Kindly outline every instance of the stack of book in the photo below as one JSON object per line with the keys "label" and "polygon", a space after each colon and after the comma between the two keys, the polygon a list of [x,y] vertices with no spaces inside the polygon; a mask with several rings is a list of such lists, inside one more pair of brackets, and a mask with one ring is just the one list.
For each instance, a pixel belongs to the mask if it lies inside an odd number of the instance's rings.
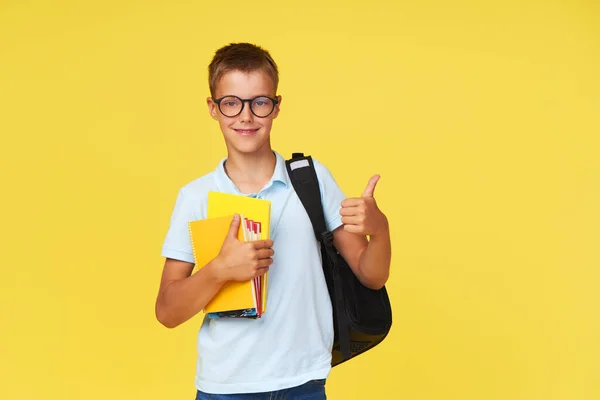
{"label": "stack of book", "polygon": [[[270,239],[270,224],[271,202],[266,200],[218,192],[208,192],[208,214],[206,219],[190,221],[189,226],[190,237],[194,255],[196,268],[201,269],[218,255],[222,245],[229,231],[233,216],[237,213],[241,218],[240,225],[237,236],[240,241],[249,241]],[[204,311],[209,318],[260,318],[266,311],[268,272],[259,277],[243,282],[233,281],[226,283],[216,295],[206,306]]]}

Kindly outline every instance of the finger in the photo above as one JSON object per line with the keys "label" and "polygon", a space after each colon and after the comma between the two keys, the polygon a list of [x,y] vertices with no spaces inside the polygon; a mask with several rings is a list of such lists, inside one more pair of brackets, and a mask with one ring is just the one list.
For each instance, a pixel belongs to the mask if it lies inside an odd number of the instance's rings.
{"label": "finger", "polygon": [[228,234],[228,237],[232,239],[237,239],[240,223],[240,218],[238,214],[235,214],[231,222],[230,227]]}
{"label": "finger", "polygon": [[274,251],[272,249],[268,249],[267,248],[263,249],[259,249],[257,252],[257,257],[260,261],[260,259],[265,259],[273,256],[274,255]]}
{"label": "finger", "polygon": [[363,223],[364,221],[365,220],[361,217],[353,216],[349,217],[342,217],[341,222],[346,225],[359,225]]}
{"label": "finger", "polygon": [[341,206],[342,208],[349,207],[355,207],[360,205],[364,203],[364,199],[360,198],[347,198],[341,202]]}
{"label": "finger", "polygon": [[258,250],[258,249],[262,249],[271,248],[273,245],[273,241],[269,239],[265,239],[267,240],[259,240],[252,242],[253,247]]}
{"label": "finger", "polygon": [[374,175],[369,181],[365,190],[363,194],[363,197],[373,197],[375,189],[377,183],[380,178],[380,175]]}
{"label": "finger", "polygon": [[359,207],[344,207],[340,209],[340,215],[343,216],[352,216],[356,215],[360,213],[360,211]]}
{"label": "finger", "polygon": [[266,267],[262,267],[255,270],[254,277],[259,277],[263,275],[267,272],[268,272],[269,268],[267,265]]}
{"label": "finger", "polygon": [[344,225],[344,229],[346,232],[360,234],[362,233],[362,229],[357,225]]}
{"label": "finger", "polygon": [[259,259],[257,269],[266,268],[267,268],[274,263],[273,262],[272,258],[268,258],[260,260]]}

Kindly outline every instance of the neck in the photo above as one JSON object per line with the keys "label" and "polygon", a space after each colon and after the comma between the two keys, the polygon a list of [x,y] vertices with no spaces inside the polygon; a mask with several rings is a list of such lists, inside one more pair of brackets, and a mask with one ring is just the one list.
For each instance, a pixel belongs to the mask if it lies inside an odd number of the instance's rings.
{"label": "neck", "polygon": [[261,190],[273,175],[276,164],[276,156],[270,148],[267,148],[256,153],[251,154],[235,153],[230,153],[225,163],[225,172],[242,193],[256,193]]}

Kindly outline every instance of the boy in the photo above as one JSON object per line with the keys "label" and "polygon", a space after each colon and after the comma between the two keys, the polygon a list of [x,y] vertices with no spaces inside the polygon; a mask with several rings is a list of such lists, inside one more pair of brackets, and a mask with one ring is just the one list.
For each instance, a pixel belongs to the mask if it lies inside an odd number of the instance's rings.
{"label": "boy", "polygon": [[[156,303],[156,318],[168,328],[176,327],[200,312],[225,283],[231,280],[246,281],[269,271],[268,313],[259,319],[205,319],[198,334],[198,355],[195,382],[197,399],[326,399],[324,383],[330,371],[333,331],[332,308],[320,261],[319,245],[314,236],[310,221],[287,176],[284,158],[271,148],[270,133],[273,121],[279,115],[282,98],[277,95],[278,77],[277,66],[267,51],[253,44],[241,43],[227,45],[217,51],[209,67],[210,96],[207,100],[210,115],[218,122],[226,144],[227,155],[213,171],[187,184],[179,191],[162,251],[166,259]],[[369,181],[362,197],[346,199],[326,167],[314,160],[321,191],[327,227],[334,232],[334,244],[366,287],[381,288],[388,279],[391,247],[387,218],[377,207],[373,194],[379,175]],[[271,239],[245,243],[239,242],[235,237],[240,221],[238,215],[232,220],[230,230],[217,257],[193,274],[194,261],[187,225],[189,221],[206,218],[206,203],[209,190],[267,199],[272,202]]]}

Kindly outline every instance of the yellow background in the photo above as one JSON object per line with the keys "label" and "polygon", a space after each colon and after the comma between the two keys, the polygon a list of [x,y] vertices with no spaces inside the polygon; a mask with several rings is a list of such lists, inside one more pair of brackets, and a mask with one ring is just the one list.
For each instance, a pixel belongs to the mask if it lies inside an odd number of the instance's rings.
{"label": "yellow background", "polygon": [[162,327],[154,318],[154,302],[162,264],[160,250],[177,192],[183,184],[213,169],[225,152],[218,126],[206,112],[207,66],[216,48],[233,41],[252,41],[268,48],[280,65],[283,105],[273,131],[273,146],[287,157],[294,151],[307,151],[329,167],[347,195],[360,195],[372,173],[382,174],[375,196],[393,224],[393,270],[388,286],[394,309],[394,328],[382,346],[332,372],[328,385],[330,399],[459,399],[588,400],[600,398],[599,236],[600,172],[600,4],[595,1],[334,1],[103,1],[5,1],[0,1],[0,88],[2,265],[0,283],[0,399],[192,399],[197,318],[172,331]]}

